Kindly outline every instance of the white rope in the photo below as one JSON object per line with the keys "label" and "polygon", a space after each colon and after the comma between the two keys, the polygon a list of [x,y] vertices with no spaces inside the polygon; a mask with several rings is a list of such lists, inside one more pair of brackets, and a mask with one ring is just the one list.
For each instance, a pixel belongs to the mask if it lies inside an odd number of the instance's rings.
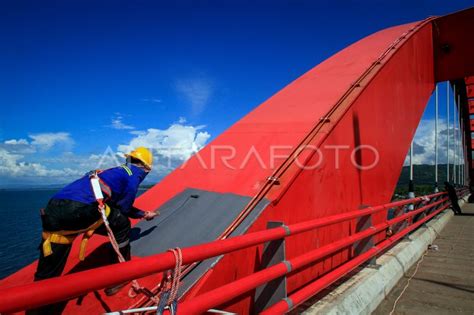
{"label": "white rope", "polygon": [[394,312],[399,301],[409,286],[411,280],[416,274],[420,265],[424,258],[427,253],[427,251],[425,251],[420,259],[417,264],[415,270],[411,276],[409,278],[405,286],[399,295],[396,299],[393,306],[391,311],[389,314],[389,315],[393,315]]}

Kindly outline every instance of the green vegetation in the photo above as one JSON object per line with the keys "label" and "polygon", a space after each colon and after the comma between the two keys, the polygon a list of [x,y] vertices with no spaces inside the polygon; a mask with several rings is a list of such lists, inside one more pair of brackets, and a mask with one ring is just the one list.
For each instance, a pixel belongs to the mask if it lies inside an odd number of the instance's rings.
{"label": "green vegetation", "polygon": [[[435,169],[434,165],[414,165],[414,179],[415,185],[430,185],[433,187],[435,179]],[[409,178],[409,166],[404,166],[400,175],[397,187],[408,186]],[[444,182],[446,179],[446,164],[438,165],[438,181],[440,186],[444,186]],[[452,174],[453,166],[454,165],[450,165],[450,174]]]}
{"label": "green vegetation", "polygon": [[[434,186],[432,185],[415,185],[415,195],[417,196],[430,194],[434,192]],[[404,197],[408,195],[408,186],[397,186],[395,190],[395,195],[398,195],[398,197]],[[440,185],[438,189],[443,190],[444,189],[444,185]]]}
{"label": "green vegetation", "polygon": [[[415,194],[416,196],[429,194],[433,193],[434,189],[435,173],[435,165],[414,165],[414,178]],[[409,174],[409,166],[404,166],[400,175],[398,183],[394,193],[394,198],[404,198],[408,194]],[[440,190],[444,190],[444,183],[446,179],[446,173],[447,169],[446,164],[442,164],[438,166],[438,186]],[[453,169],[453,165],[450,165],[450,174],[452,174]]]}

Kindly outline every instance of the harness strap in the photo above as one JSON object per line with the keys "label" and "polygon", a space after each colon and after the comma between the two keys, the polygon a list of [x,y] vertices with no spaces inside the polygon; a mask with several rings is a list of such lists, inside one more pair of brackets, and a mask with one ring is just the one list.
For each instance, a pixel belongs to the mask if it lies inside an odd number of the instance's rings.
{"label": "harness strap", "polygon": [[99,177],[99,184],[102,192],[104,192],[107,196],[107,198],[110,198],[112,195],[112,191],[110,187],[101,179]]}
{"label": "harness strap", "polygon": [[[93,224],[83,235],[80,247],[79,256],[80,261],[83,261],[85,258],[86,248],[89,240],[92,236],[97,228],[99,228],[104,222],[103,218],[101,218]],[[106,217],[108,217],[110,213],[110,208],[109,206],[105,204],[105,211]]]}
{"label": "harness strap", "polygon": [[44,242],[43,240],[42,248],[44,257],[46,257],[52,254],[53,253],[51,245],[51,243],[62,244],[72,244],[76,236],[75,235],[69,236],[62,235],[54,233],[48,232],[44,232],[43,230],[42,235]]}
{"label": "harness strap", "polygon": [[[52,232],[48,231],[43,231],[42,236],[44,241],[42,247],[44,258],[50,255],[53,253],[51,245],[52,243],[57,244],[72,244],[75,238],[80,234],[84,233],[81,243],[79,255],[79,259],[83,261],[85,257],[85,253],[88,241],[92,236],[97,228],[98,228],[104,223],[103,218],[101,218],[87,228],[73,231],[67,230],[56,231]],[[108,218],[110,211],[110,207],[105,204],[105,213]]]}

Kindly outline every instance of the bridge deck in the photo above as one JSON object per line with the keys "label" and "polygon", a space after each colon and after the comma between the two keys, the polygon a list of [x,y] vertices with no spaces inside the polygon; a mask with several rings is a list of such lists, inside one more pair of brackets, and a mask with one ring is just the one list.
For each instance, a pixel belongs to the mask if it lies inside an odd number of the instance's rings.
{"label": "bridge deck", "polygon": [[[394,314],[474,314],[474,204],[465,204],[463,208],[464,215],[460,216],[454,216],[443,230],[434,243],[439,247],[439,251],[429,250],[423,258],[415,275],[410,281],[409,285],[397,304]],[[409,278],[415,271],[416,263],[406,274],[387,297],[379,306],[373,314],[380,315],[390,313],[395,301],[406,285]]]}

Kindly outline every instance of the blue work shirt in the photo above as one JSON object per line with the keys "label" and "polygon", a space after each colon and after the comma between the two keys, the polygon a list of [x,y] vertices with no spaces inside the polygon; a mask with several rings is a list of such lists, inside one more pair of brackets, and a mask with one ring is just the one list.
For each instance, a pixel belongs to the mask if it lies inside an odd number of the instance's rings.
{"label": "blue work shirt", "polygon": [[[110,199],[107,199],[107,204],[112,207],[117,208],[125,215],[132,218],[140,218],[144,216],[144,212],[133,207],[133,204],[140,184],[148,173],[133,164],[127,164],[125,165],[108,169],[98,174],[99,178],[110,187],[112,193]],[[52,199],[58,199],[71,200],[87,204],[92,204],[96,202],[92,189],[89,175],[86,175],[66,186],[52,197]]]}

